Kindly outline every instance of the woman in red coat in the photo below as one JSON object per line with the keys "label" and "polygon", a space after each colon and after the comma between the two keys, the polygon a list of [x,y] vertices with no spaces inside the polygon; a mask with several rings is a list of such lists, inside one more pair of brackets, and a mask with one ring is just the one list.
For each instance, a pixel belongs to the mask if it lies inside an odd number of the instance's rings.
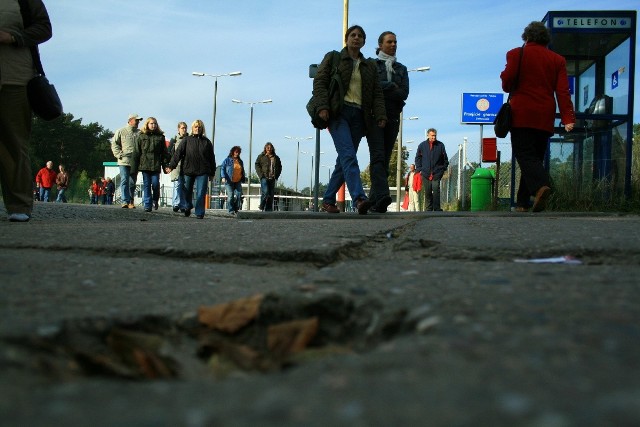
{"label": "woman in red coat", "polygon": [[[524,212],[528,211],[530,196],[535,195],[533,211],[538,212],[544,210],[551,192],[549,175],[544,167],[543,162],[549,139],[554,133],[554,125],[556,109],[556,99],[560,111],[561,121],[567,133],[573,129],[575,122],[575,111],[570,97],[565,58],[547,48],[551,39],[550,32],[542,22],[531,22],[524,30],[522,38],[525,42],[524,48],[514,48],[506,54],[507,64],[501,75],[502,87],[505,92],[511,92],[512,121],[511,138],[512,151],[521,169],[521,177],[516,200],[516,211]],[[519,71],[519,77],[516,88],[512,90]]]}

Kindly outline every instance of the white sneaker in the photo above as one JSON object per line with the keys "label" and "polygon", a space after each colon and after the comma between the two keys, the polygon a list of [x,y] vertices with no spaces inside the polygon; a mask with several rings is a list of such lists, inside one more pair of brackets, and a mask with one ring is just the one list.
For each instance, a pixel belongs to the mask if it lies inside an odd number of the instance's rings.
{"label": "white sneaker", "polygon": [[10,222],[25,222],[29,221],[30,217],[30,215],[22,213],[12,213],[14,214],[10,214],[8,218]]}

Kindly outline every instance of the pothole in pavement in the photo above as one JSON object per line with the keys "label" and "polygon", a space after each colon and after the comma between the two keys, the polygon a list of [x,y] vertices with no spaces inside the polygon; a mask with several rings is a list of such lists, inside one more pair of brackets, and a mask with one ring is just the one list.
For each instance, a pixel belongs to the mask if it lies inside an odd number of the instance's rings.
{"label": "pothole in pavement", "polygon": [[67,321],[60,325],[44,327],[32,336],[5,338],[0,357],[0,366],[24,372],[54,381],[73,381],[88,377],[103,377],[126,380],[179,379],[194,379],[208,376],[218,377],[249,372],[270,372],[285,369],[324,357],[371,350],[384,341],[416,329],[416,325],[425,323],[422,310],[387,309],[381,299],[372,296],[332,291],[303,291],[297,293],[257,295],[217,305],[199,307],[196,312],[179,318],[152,316],[124,319],[97,318]]}

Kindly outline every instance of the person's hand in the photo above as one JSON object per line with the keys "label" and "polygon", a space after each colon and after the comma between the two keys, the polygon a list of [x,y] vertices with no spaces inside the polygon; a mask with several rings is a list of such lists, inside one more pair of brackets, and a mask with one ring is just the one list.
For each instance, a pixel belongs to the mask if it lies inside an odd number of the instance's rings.
{"label": "person's hand", "polygon": [[0,44],[13,44],[13,39],[10,33],[5,31],[0,30]]}
{"label": "person's hand", "polygon": [[327,121],[329,120],[329,110],[325,109],[320,111],[319,111],[318,115],[322,120]]}
{"label": "person's hand", "polygon": [[570,124],[565,124],[564,127],[566,132],[571,132],[573,129],[575,124],[573,123],[568,123]]}
{"label": "person's hand", "polygon": [[386,120],[379,120],[378,123],[378,127],[383,128],[386,126]]}
{"label": "person's hand", "polygon": [[224,184],[226,183],[226,179],[225,178],[221,178],[221,183]]}

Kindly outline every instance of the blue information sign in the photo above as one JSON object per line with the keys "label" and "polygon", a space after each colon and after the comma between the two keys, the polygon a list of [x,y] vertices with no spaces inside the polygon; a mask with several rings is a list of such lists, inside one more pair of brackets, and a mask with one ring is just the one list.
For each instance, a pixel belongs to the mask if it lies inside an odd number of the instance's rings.
{"label": "blue information sign", "polygon": [[498,112],[504,101],[504,93],[462,93],[462,105],[461,124],[492,124]]}

